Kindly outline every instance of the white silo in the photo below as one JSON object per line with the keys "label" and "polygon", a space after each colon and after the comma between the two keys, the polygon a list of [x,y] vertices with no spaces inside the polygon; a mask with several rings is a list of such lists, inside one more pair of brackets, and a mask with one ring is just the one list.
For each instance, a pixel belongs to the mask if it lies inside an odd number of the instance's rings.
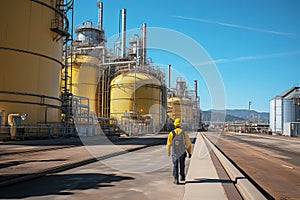
{"label": "white silo", "polygon": [[270,100],[270,128],[273,132],[285,135],[291,136],[295,136],[300,135],[300,87],[293,87],[282,93]]}

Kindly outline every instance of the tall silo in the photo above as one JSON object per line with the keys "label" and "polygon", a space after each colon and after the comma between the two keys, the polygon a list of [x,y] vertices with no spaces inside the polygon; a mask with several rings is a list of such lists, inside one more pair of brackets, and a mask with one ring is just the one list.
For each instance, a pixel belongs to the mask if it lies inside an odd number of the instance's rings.
{"label": "tall silo", "polygon": [[6,114],[12,113],[29,114],[26,123],[32,123],[43,122],[46,120],[53,122],[60,122],[60,109],[61,105],[60,96],[60,84],[62,63],[63,37],[67,35],[67,19],[61,10],[65,8],[62,4],[64,1],[43,0],[39,1],[25,0],[6,0],[1,1],[0,14],[0,88],[0,110],[4,110]]}
{"label": "tall silo", "polygon": [[273,132],[280,133],[280,134],[292,136],[293,135],[300,135],[300,87],[293,87],[282,93],[270,100],[270,128]]}

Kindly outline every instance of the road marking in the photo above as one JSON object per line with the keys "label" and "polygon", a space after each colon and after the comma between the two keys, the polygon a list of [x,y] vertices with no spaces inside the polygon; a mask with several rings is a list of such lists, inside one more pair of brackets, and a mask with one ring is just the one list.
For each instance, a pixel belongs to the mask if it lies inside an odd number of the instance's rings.
{"label": "road marking", "polygon": [[291,169],[293,169],[295,168],[290,166],[284,165],[281,166]]}

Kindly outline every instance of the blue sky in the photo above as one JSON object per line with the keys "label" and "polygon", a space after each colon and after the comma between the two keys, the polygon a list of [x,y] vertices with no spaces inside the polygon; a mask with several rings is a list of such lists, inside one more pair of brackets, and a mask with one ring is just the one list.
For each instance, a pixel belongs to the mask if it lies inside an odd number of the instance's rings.
{"label": "blue sky", "polygon": [[[114,0],[103,0],[104,6],[104,28],[107,39],[118,32],[119,11],[123,8],[127,8],[127,29],[138,29],[142,23],[146,22],[148,27],[158,27],[165,28],[179,32],[191,38],[205,49],[215,63],[224,84],[226,99],[226,108],[232,109],[237,108],[244,109],[248,108],[248,100],[252,101],[252,109],[269,112],[269,100],[278,94],[300,83],[300,1],[296,0],[207,0],[188,0],[184,1],[172,0]],[[149,55],[155,63],[159,63],[164,65],[171,64],[173,69],[184,75],[188,80],[190,87],[193,87],[193,80],[197,79],[199,83],[198,93],[201,99],[201,109],[206,110],[212,108],[211,97],[203,76],[196,77],[190,63],[180,57],[161,51],[149,51]],[[96,0],[75,0],[75,12],[74,25],[79,25],[82,21],[91,20],[97,24],[97,13]]]}

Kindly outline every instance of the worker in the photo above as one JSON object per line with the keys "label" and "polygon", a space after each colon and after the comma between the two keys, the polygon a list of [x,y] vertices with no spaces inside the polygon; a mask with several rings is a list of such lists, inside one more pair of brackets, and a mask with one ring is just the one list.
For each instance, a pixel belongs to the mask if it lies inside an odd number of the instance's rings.
{"label": "worker", "polygon": [[[182,129],[181,128],[181,120],[177,117],[174,121],[174,123],[175,129],[170,132],[168,136],[166,148],[167,150],[168,156],[172,155],[173,169],[174,184],[179,184],[178,173],[180,171],[180,177],[180,181],[185,181],[185,158],[187,157],[186,150],[189,158],[191,158],[192,152],[192,147],[190,139],[187,133],[187,132]],[[180,166],[180,170],[177,169],[179,164]],[[172,153],[171,151],[172,148]]]}

